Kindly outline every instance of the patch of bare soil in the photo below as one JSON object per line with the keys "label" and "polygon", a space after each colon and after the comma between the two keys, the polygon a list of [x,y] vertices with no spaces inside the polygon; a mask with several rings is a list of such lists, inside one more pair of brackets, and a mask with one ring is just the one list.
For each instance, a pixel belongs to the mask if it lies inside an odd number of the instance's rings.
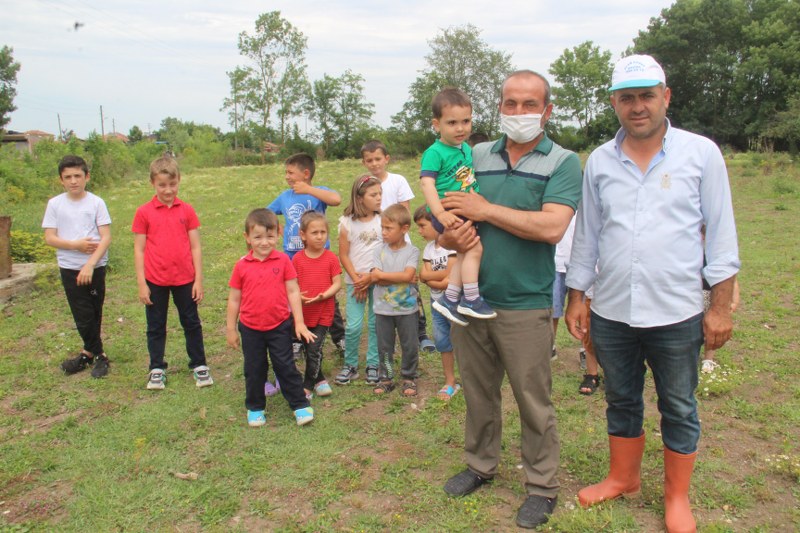
{"label": "patch of bare soil", "polygon": [[13,480],[6,484],[1,493],[0,513],[4,521],[10,524],[17,524],[27,522],[35,522],[39,524],[50,522],[56,523],[67,515],[65,505],[72,496],[72,488],[66,481],[60,481],[44,486],[34,486],[26,491],[24,486],[31,482],[29,480]]}

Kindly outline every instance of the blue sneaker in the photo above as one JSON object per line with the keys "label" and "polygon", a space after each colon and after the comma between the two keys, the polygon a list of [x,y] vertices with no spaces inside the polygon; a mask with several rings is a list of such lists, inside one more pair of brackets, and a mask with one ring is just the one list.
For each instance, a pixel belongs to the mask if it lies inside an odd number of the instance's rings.
{"label": "blue sneaker", "polygon": [[309,407],[305,408],[302,408],[294,411],[295,418],[298,426],[302,426],[307,424],[313,421],[314,417],[313,408]]}
{"label": "blue sneaker", "polygon": [[266,424],[266,419],[264,410],[254,411],[248,410],[247,415],[248,425],[252,427],[257,427],[262,426]]}
{"label": "blue sneaker", "polygon": [[459,307],[458,302],[449,300],[446,296],[442,295],[439,299],[433,301],[432,306],[450,321],[461,326],[467,326],[468,323],[465,317],[460,313],[458,307]]}
{"label": "blue sneaker", "polygon": [[476,299],[471,301],[462,296],[456,310],[463,315],[464,315],[479,319],[491,319],[496,318],[497,314],[480,296]]}
{"label": "blue sneaker", "polygon": [[315,385],[315,391],[318,396],[323,397],[332,395],[332,389],[327,381],[321,381]]}

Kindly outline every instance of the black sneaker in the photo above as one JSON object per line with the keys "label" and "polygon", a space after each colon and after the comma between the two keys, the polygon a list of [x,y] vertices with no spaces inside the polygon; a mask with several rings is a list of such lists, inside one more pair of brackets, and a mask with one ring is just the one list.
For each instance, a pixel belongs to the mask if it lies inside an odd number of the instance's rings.
{"label": "black sneaker", "polygon": [[444,486],[444,491],[449,495],[455,497],[462,497],[470,494],[486,483],[492,480],[480,476],[469,469],[464,470],[449,479]]}
{"label": "black sneaker", "polygon": [[102,378],[107,376],[109,369],[109,360],[106,355],[101,355],[96,357],[91,373],[92,378]]}
{"label": "black sneaker", "polygon": [[81,352],[76,357],[63,361],[60,366],[63,371],[68,375],[74,374],[84,370],[93,363],[93,358],[88,356]]}
{"label": "black sneaker", "polygon": [[549,498],[539,495],[529,495],[518,511],[516,518],[516,523],[520,528],[533,529],[547,522],[554,510],[557,502],[557,497]]}
{"label": "black sneaker", "polygon": [[359,375],[357,369],[354,367],[345,366],[335,378],[335,383],[338,385],[344,385],[348,384],[352,381],[358,379]]}

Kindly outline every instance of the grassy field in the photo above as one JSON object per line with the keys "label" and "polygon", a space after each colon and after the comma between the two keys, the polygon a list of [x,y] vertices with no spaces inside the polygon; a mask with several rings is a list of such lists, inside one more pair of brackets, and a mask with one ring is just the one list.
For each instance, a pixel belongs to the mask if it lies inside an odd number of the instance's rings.
{"label": "grassy field", "polygon": [[[410,401],[395,393],[377,399],[363,383],[335,388],[333,397],[314,400],[316,421],[298,429],[283,397],[268,398],[266,428],[246,427],[241,355],[225,346],[224,328],[227,281],[234,262],[246,251],[241,229],[248,210],[268,204],[285,186],[281,166],[199,170],[183,177],[180,196],[195,206],[202,223],[206,298],[201,307],[208,358],[216,384],[197,390],[187,369],[178,317],[171,311],[167,352],[171,375],[166,391],[145,391],[147,364],[144,312],[136,297],[130,224],[136,207],[152,196],[147,178],[97,192],[106,200],[114,221],[105,316],[105,343],[112,362],[109,378],[94,381],[87,372],[66,378],[57,365],[81,346],[54,267],[41,274],[34,291],[0,308],[0,531],[397,531],[510,531],[524,495],[519,452],[520,427],[513,399],[506,389],[504,436],[500,472],[491,486],[463,499],[449,499],[442,490],[443,481],[462,469],[464,402],[460,394],[448,404],[434,398],[442,380],[438,354],[421,356],[420,396]],[[800,367],[797,363],[800,287],[800,167],[785,156],[740,155],[729,160],[743,266],[741,274],[742,299],[733,339],[717,354],[722,369],[702,381],[698,391],[703,432],[691,499],[701,532],[800,530]],[[608,469],[603,392],[590,397],[579,396],[578,344],[561,327],[558,333],[559,359],[553,363],[555,400],[562,443],[559,505],[546,530],[576,532],[613,531],[661,531],[663,527],[661,444],[652,382],[647,384],[648,413],[642,501],[616,501],[588,511],[575,504],[577,490],[600,479]],[[320,163],[315,182],[335,188],[345,199],[361,164],[352,161]],[[15,229],[39,232],[44,202],[13,211]],[[390,170],[406,175],[417,193],[412,208],[422,203],[415,177],[418,161],[394,162]],[[333,353],[324,362],[330,376],[339,368]],[[329,210],[329,221],[336,221],[344,206]]]}

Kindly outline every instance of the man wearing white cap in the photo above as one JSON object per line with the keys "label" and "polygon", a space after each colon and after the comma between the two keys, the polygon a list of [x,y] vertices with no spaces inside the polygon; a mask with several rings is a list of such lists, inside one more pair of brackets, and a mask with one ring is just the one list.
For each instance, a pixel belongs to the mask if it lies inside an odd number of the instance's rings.
{"label": "man wearing white cap", "polygon": [[[594,282],[594,296],[591,309],[591,335],[598,359],[605,372],[610,461],[610,473],[604,481],[581,490],[577,496],[584,507],[610,499],[638,494],[645,435],[643,429],[645,364],[651,368],[656,387],[664,452],[665,523],[668,533],[697,531],[687,496],[701,432],[695,398],[699,350],[704,341],[709,349],[719,348],[732,336],[730,308],[733,284],[740,265],[728,176],[720,150],[711,140],[671,126],[666,114],[671,98],[662,67],[649,55],[633,55],[620,60],[613,71],[610,102],[622,126],[614,138],[594,151],[585,165],[582,204],[578,212],[570,267],[566,282],[570,290],[566,321],[572,335],[582,338],[588,318],[582,295]],[[712,307],[703,315],[702,276],[712,284]],[[707,266],[703,267],[703,245],[700,228],[705,224]]]}

